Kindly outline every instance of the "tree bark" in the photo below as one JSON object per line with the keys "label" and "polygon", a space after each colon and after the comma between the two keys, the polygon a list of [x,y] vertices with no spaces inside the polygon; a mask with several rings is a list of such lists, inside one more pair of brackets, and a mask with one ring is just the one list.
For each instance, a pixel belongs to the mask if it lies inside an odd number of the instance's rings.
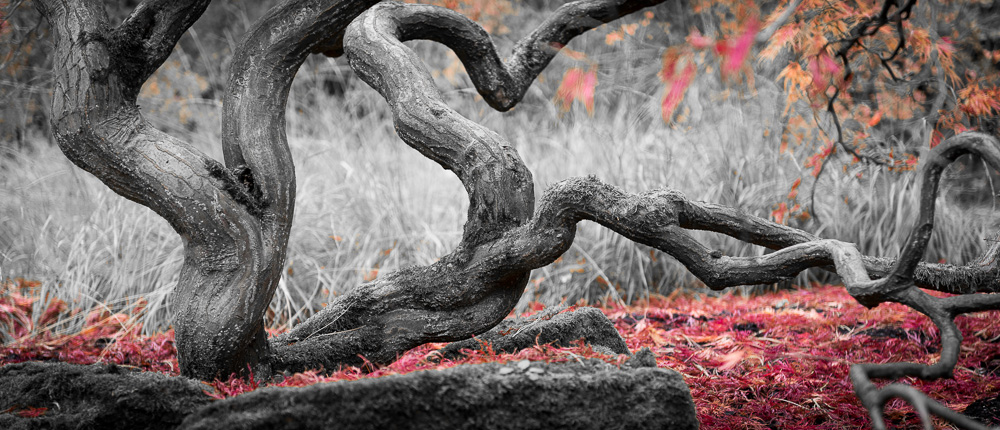
{"label": "tree bark", "polygon": [[[177,349],[183,375],[208,380],[250,370],[262,378],[276,371],[391,361],[407,350],[426,342],[462,340],[489,330],[508,315],[522,293],[530,271],[554,261],[570,247],[578,221],[593,220],[629,238],[672,254],[711,288],[780,281],[811,267],[827,267],[841,275],[850,292],[865,306],[896,300],[928,314],[941,328],[945,346],[940,364],[930,367],[861,367],[852,375],[867,406],[883,400],[866,378],[911,375],[938,377],[950,373],[961,339],[950,319],[960,313],[1000,307],[999,295],[965,295],[938,300],[918,291],[915,286],[962,294],[1000,291],[997,245],[968,267],[919,263],[933,224],[933,203],[940,169],[957,154],[972,150],[1000,167],[994,138],[974,133],[961,134],[941,144],[928,158],[919,222],[899,261],[863,257],[849,244],[827,240],[729,208],[690,200],[670,190],[632,194],[591,177],[566,179],[550,188],[536,204],[531,175],[513,148],[501,136],[457,114],[446,105],[421,61],[401,41],[419,38],[440,41],[456,51],[486,102],[503,111],[516,105],[539,72],[576,34],[663,0],[587,0],[566,4],[517,44],[510,58],[502,62],[487,33],[467,18],[443,8],[361,0],[288,0],[267,13],[245,36],[235,55],[223,113],[224,165],[150,126],[135,106],[140,86],[165,59],[180,36],[206,8],[208,0],[146,0],[122,23],[113,27],[97,0],[41,0],[37,3],[56,29],[57,65],[53,106],[53,131],[66,156],[123,196],[153,209],[167,220],[184,240],[185,260],[175,298]],[[308,54],[346,52],[355,71],[387,100],[396,129],[403,141],[460,178],[471,200],[460,246],[432,265],[404,269],[359,286],[283,336],[267,340],[262,319],[282,271],[295,197],[294,169],[285,135],[284,108],[293,76]],[[760,257],[731,257],[702,246],[685,229],[712,230],[779,251]]]}
{"label": "tree bark", "polygon": [[[461,117],[442,103],[438,92],[420,60],[401,41],[415,36],[449,44],[463,59],[488,59],[467,64],[478,90],[492,104],[504,105],[515,102],[498,95],[523,94],[522,83],[510,69],[540,55],[528,48],[519,49],[507,63],[500,63],[487,34],[466,18],[446,9],[429,6],[383,3],[370,9],[349,26],[344,45],[352,66],[361,77],[384,96],[391,107],[395,126],[403,141],[457,174],[472,195],[465,235],[457,250],[429,267],[407,269],[354,290],[274,342],[279,367],[293,370],[308,367],[312,357],[322,357],[325,351],[350,351],[325,358],[322,364],[328,367],[339,363],[384,362],[420,343],[466,338],[492,326],[506,315],[525,285],[521,276],[558,258],[572,243],[578,221],[593,220],[635,241],[663,250],[685,264],[697,277],[715,290],[737,285],[775,282],[789,278],[810,267],[834,267],[849,284],[867,285],[870,270],[875,276],[888,277],[893,263],[860,256],[852,245],[826,240],[728,208],[692,201],[672,190],[630,194],[592,177],[569,179],[548,189],[531,219],[519,224],[523,211],[518,209],[518,218],[503,218],[506,202],[517,202],[516,208],[531,207],[527,193],[484,202],[476,196],[493,186],[530,190],[523,182],[531,179],[515,156],[496,157],[510,152],[509,146],[494,134]],[[689,228],[717,231],[780,251],[760,257],[729,257],[703,246],[684,231]],[[518,43],[552,56],[554,45],[537,34],[565,34],[555,26],[575,21],[553,18],[528,37],[533,43]],[[950,289],[958,289],[941,266],[920,265],[913,275],[920,286],[946,285]],[[504,165],[503,169],[525,179],[517,181],[469,176],[470,165]],[[957,269],[956,273],[975,274],[983,281],[972,287],[987,290],[995,285],[996,264]],[[858,295],[873,306],[882,295],[858,288]],[[484,220],[511,219],[483,234]],[[555,12],[577,11],[578,4],[570,4]],[[988,142],[989,138],[978,136],[966,140]],[[528,82],[534,77],[519,75]]]}
{"label": "tree bark", "polygon": [[122,24],[112,26],[99,0],[43,0],[36,3],[55,29],[56,61],[52,124],[56,140],[69,159],[100,179],[118,194],[157,211],[182,237],[186,256],[175,296],[175,333],[182,374],[207,380],[253,369],[260,375],[269,374],[269,349],[262,321],[283,267],[294,198],[294,172],[284,133],[284,105],[294,73],[308,54],[333,50],[348,22],[377,0],[314,1],[289,0],[273,10],[250,31],[234,58],[233,75],[224,110],[224,149],[228,167],[202,154],[190,145],[151,127],[135,106],[140,86],[165,60],[181,35],[206,10],[209,0],[145,0]]}
{"label": "tree bark", "polygon": [[264,297],[254,283],[266,281],[259,213],[245,187],[222,165],[189,145],[150,126],[135,105],[140,86],[167,57],[178,39],[206,8],[209,1],[145,1],[119,26],[112,26],[99,1],[71,1],[44,0],[36,3],[50,21],[56,37],[55,86],[52,111],[54,137],[62,150],[73,163],[98,177],[116,193],[152,209],[166,219],[182,238],[186,255],[174,301],[178,310],[175,326],[182,370],[187,375],[209,379],[260,363],[265,336],[260,318],[270,296]]}

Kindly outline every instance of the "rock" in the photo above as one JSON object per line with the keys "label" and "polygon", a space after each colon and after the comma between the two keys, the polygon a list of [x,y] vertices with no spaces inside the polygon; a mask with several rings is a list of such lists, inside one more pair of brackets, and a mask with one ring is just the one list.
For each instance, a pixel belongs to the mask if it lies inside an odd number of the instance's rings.
{"label": "rock", "polygon": [[624,340],[607,317],[596,308],[587,307],[559,313],[562,309],[554,308],[529,317],[506,319],[491,330],[474,338],[451,343],[438,351],[444,358],[452,359],[462,356],[462,349],[483,350],[488,344],[496,353],[511,353],[540,344],[552,344],[558,347],[572,346],[573,342],[581,339],[597,349],[619,354],[630,354]]}
{"label": "rock", "polygon": [[267,388],[213,403],[188,417],[180,427],[188,430],[230,428],[248,429],[409,428],[432,429],[541,429],[564,428],[585,429],[644,428],[697,429],[698,423],[690,392],[680,375],[672,370],[647,367],[623,370],[598,360],[568,363],[520,362],[465,365],[442,370],[430,370],[371,379],[325,383],[299,388]]}
{"label": "rock", "polygon": [[[204,392],[212,388],[197,381],[113,365],[79,365],[32,362],[13,364],[0,368],[0,428],[7,429],[174,429],[244,428],[249,429],[408,428],[435,429],[470,428],[500,429],[601,428],[651,428],[696,429],[698,424],[690,391],[677,371],[657,368],[654,355],[648,349],[638,352],[620,368],[599,360],[551,363],[523,361],[469,365],[377,378],[327,383],[298,388],[266,388],[225,400],[214,400]],[[580,319],[561,321],[558,314],[547,320],[563,324]]]}
{"label": "rock", "polygon": [[644,347],[631,356],[627,361],[623,363],[623,367],[631,369],[644,367],[657,368],[657,362],[654,353],[647,347]]}
{"label": "rock", "polygon": [[[115,365],[77,365],[47,362],[26,362],[0,367],[0,428],[11,429],[45,428],[102,429],[173,429],[188,415],[214,400],[203,391],[210,387],[194,380],[151,372],[142,372]],[[32,413],[41,415],[28,419]]]}
{"label": "rock", "polygon": [[983,398],[976,401],[969,405],[963,412],[966,415],[988,425],[1000,425],[1000,395]]}

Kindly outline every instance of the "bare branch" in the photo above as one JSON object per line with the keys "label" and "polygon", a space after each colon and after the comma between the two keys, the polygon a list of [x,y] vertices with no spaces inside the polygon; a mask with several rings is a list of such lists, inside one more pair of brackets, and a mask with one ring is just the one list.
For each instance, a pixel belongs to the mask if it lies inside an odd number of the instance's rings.
{"label": "bare branch", "polygon": [[[904,0],[904,4],[899,4],[897,0],[884,0],[878,14],[874,17],[866,17],[848,31],[849,36],[845,38],[827,42],[817,55],[823,55],[828,47],[839,45],[839,48],[835,51],[834,56],[840,59],[844,67],[843,82],[848,83],[855,77],[851,65],[851,49],[857,45],[867,50],[863,43],[864,38],[875,34],[879,29],[887,24],[892,23],[896,25],[898,40],[897,48],[887,57],[878,56],[883,66],[889,73],[894,81],[896,78],[889,62],[899,54],[905,46],[905,35],[902,21],[909,18],[916,0]],[[841,86],[836,84],[834,92],[829,98],[826,109],[832,117],[836,128],[838,145],[860,160],[873,162],[880,165],[888,164],[881,159],[859,154],[853,146],[846,143],[838,115],[835,109],[835,103],[841,92]]]}
{"label": "bare branch", "polygon": [[446,45],[453,50],[464,64],[474,85],[490,106],[501,111],[509,110],[519,102],[533,81],[563,47],[575,37],[593,28],[644,8],[658,4],[665,0],[582,0],[565,4],[559,8],[537,28],[518,42],[506,63],[501,60],[489,34],[473,21],[462,15],[448,9],[426,5],[406,4],[396,4],[383,8],[380,13],[401,23],[398,38],[403,41],[417,39],[433,40]]}
{"label": "bare branch", "polygon": [[170,54],[179,39],[202,14],[212,0],[143,0],[124,21],[108,33],[109,46],[120,65],[118,66],[124,73],[119,73],[120,77],[131,80],[128,85],[140,85],[154,73]]}
{"label": "bare branch", "polygon": [[765,43],[773,36],[775,32],[783,26],[794,13],[797,8],[801,4],[801,0],[794,0],[788,4],[785,9],[770,25],[759,32],[755,38],[755,43]]}

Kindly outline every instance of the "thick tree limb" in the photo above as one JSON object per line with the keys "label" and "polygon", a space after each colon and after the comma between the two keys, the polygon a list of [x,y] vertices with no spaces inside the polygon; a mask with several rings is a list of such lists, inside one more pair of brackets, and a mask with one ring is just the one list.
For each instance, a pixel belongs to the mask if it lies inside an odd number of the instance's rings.
{"label": "thick tree limb", "polygon": [[[455,273],[455,263],[499,287],[496,279],[546,265],[567,250],[574,236],[577,221],[593,220],[631,239],[657,248],[674,256],[712,288],[762,282],[793,275],[806,268],[833,265],[852,295],[869,307],[888,301],[900,302],[928,315],[941,328],[942,350],[941,360],[932,366],[904,363],[858,366],[852,374],[863,402],[874,414],[880,415],[885,396],[902,395],[915,403],[924,418],[932,412],[961,426],[965,421],[906,390],[873,390],[868,378],[911,376],[933,378],[949,376],[957,360],[961,337],[952,321],[955,311],[990,308],[1000,302],[991,298],[985,301],[938,299],[917,289],[913,281],[932,230],[937,184],[944,167],[962,153],[977,153],[1000,167],[998,144],[991,136],[968,133],[947,140],[930,154],[921,173],[922,183],[920,216],[897,261],[876,281],[871,280],[865,260],[852,245],[830,240],[816,240],[809,235],[757,219],[734,216],[733,212],[690,202],[679,193],[664,191],[633,195],[591,177],[566,180],[548,190],[528,223],[501,231],[501,237],[468,245],[469,229],[475,212],[470,209],[470,222],[460,250],[471,250],[472,256],[457,251],[446,258],[442,268],[413,269],[379,283],[367,284],[360,295],[350,294],[329,312],[283,338],[275,350],[298,350],[297,358],[309,355],[300,345],[333,344],[335,338],[359,340],[365,331],[385,339],[393,336],[387,316],[401,311],[390,307],[383,316],[357,305],[367,297],[379,297],[378,306],[403,294],[405,303],[420,303],[424,308],[406,307],[407,317],[425,324],[406,326],[412,339],[430,339],[443,333],[426,329],[452,326],[454,315],[442,314],[436,301],[420,300],[429,294],[400,286],[428,273]],[[431,16],[458,29],[460,17],[432,7],[384,4],[374,7],[349,27],[344,44],[354,69],[386,98],[394,112],[394,120],[403,140],[443,166],[456,171],[472,195],[479,184],[464,174],[464,164],[453,162],[456,149],[464,147],[441,131],[446,117],[462,134],[469,125],[440,104],[440,96],[420,62],[398,39],[419,35],[430,38],[457,33],[426,23]],[[718,230],[781,249],[763,257],[727,257],[704,247],[682,230],[687,226]],[[469,44],[456,37],[447,42],[455,49],[466,49],[482,54],[492,44]],[[490,290],[469,284],[462,297],[489,297]],[[378,359],[390,358],[389,350],[377,349]],[[502,285],[511,290],[523,288],[523,282]],[[482,39],[483,32],[460,33]],[[420,106],[418,113],[409,111],[408,106]],[[456,337],[462,331],[443,334]]]}
{"label": "thick tree limb", "polygon": [[[820,239],[818,236],[755,216],[742,210],[711,203],[692,201],[684,202],[686,208],[680,218],[680,226],[687,229],[705,230],[724,234],[746,242],[776,250],[801,244]],[[1000,265],[997,260],[1000,255],[1000,246],[994,244],[975,260],[964,266],[920,262],[914,271],[914,280],[918,287],[956,294],[967,294],[979,292],[1000,292]],[[883,257],[861,256],[865,267],[871,277],[880,278],[887,276],[895,264],[895,259]],[[730,285],[721,285],[717,288],[724,288]]]}
{"label": "thick tree limb", "polygon": [[121,69],[132,69],[119,74],[121,78],[132,80],[124,86],[137,90],[162,64],[170,54],[180,38],[204,12],[211,0],[186,0],[182,1],[164,0],[143,0],[124,21],[113,30],[109,36],[116,48],[114,53]]}
{"label": "thick tree limb", "polygon": [[[263,327],[249,315],[245,304],[260,299],[253,290],[240,287],[258,271],[260,260],[253,255],[260,247],[258,222],[239,198],[243,189],[223,166],[190,146],[153,128],[136,109],[136,99],[142,80],[166,58],[160,46],[173,44],[186,27],[164,29],[157,22],[188,26],[204,8],[206,2],[145,2],[122,27],[112,28],[99,1],[47,1],[37,3],[56,31],[55,86],[52,111],[54,137],[69,160],[98,177],[114,191],[157,212],[166,219],[184,240],[185,258],[176,298],[179,313],[175,324],[179,347],[188,344],[194,323],[217,336],[210,344],[232,363],[257,363],[256,349],[247,347],[264,338]],[[192,372],[190,354],[180,358],[186,374],[212,378],[217,372]],[[163,32],[136,33],[139,18]],[[214,361],[204,366],[230,372],[236,368]],[[218,335],[233,325],[247,328]],[[200,315],[214,315],[211,321],[201,321]],[[151,42],[152,49],[145,48],[139,41]],[[129,49],[136,50],[126,55],[118,55]]]}
{"label": "thick tree limb", "polygon": [[[552,262],[570,247],[578,221],[593,220],[625,236],[670,253],[712,288],[781,280],[810,267],[834,267],[853,296],[869,307],[888,301],[903,303],[929,316],[941,329],[942,359],[930,366],[907,363],[856,366],[851,374],[863,403],[879,418],[886,399],[900,395],[915,404],[923,417],[932,412],[962,426],[966,423],[908,389],[875,389],[869,379],[913,376],[932,379],[951,375],[962,340],[952,320],[956,314],[1000,307],[998,295],[934,298],[914,285],[952,292],[998,291],[997,246],[965,269],[919,263],[932,231],[937,182],[945,165],[964,152],[978,153],[996,167],[1000,165],[995,138],[970,132],[949,139],[933,151],[923,172],[920,218],[898,261],[863,258],[852,245],[812,236],[722,207],[690,201],[672,190],[632,195],[591,177],[565,180],[547,191],[535,209],[531,175],[504,138],[456,114],[444,104],[426,69],[401,40],[427,38],[449,44],[465,62],[480,92],[492,106],[505,111],[517,103],[530,83],[565,43],[588,29],[659,1],[652,0],[584,1],[567,4],[517,45],[509,63],[502,63],[484,30],[457,14],[428,6],[380,4],[345,29],[352,18],[374,4],[374,0],[290,0],[269,12],[244,39],[234,59],[224,113],[224,148],[228,169],[184,143],[150,127],[134,106],[140,85],[169,55],[169,48],[206,7],[207,1],[145,1],[118,27],[111,26],[99,2],[43,0],[38,3],[57,31],[53,129],[66,156],[123,196],[147,206],[168,220],[184,239],[186,255],[176,298],[179,311],[175,325],[182,370],[186,375],[209,379],[252,366],[262,376],[273,368],[287,370],[393,360],[397,354],[425,342],[463,339],[491,328],[510,312],[523,290],[530,270]],[[431,266],[404,269],[356,289],[287,334],[267,343],[261,318],[281,273],[295,195],[294,173],[284,131],[284,105],[293,75],[308,53],[337,53],[343,44],[357,73],[387,99],[402,140],[460,177],[470,196],[469,217],[460,247]],[[729,257],[706,248],[683,231],[690,228],[712,230],[780,250],[763,257]]]}
{"label": "thick tree limb", "polygon": [[[502,65],[487,34],[478,25],[445,8],[382,3],[350,25],[343,43],[354,70],[385,97],[392,111],[397,132],[405,142],[444,167],[456,173],[470,195],[469,216],[459,248],[430,266],[405,269],[351,291],[305,322],[272,342],[275,368],[294,370],[322,365],[327,368],[370,361],[384,364],[409,349],[425,342],[461,340],[492,328],[510,312],[525,287],[532,264],[513,264],[503,259],[503,238],[530,219],[534,203],[532,177],[514,150],[499,135],[457,114],[445,104],[422,62],[400,41],[418,37],[454,42],[463,55],[486,55],[492,51],[493,65]],[[516,103],[532,80],[556,51],[539,49],[550,41],[565,42],[602,21],[618,18],[614,11],[635,11],[650,2],[587,2],[568,4],[528,38],[515,58],[525,57],[514,70],[533,70],[530,77],[515,79],[519,72],[482,67],[477,82],[495,90],[483,94],[498,103]],[[518,93],[516,100],[503,95]]]}
{"label": "thick tree limb", "polygon": [[208,0],[144,0],[120,26],[111,26],[99,0],[42,0],[37,3],[56,31],[56,63],[52,129],[61,149],[74,163],[98,177],[114,191],[159,213],[183,237],[186,258],[175,297],[175,330],[182,373],[207,380],[254,367],[258,375],[268,375],[268,347],[262,321],[282,270],[294,196],[294,173],[284,134],[284,107],[288,86],[305,56],[339,43],[344,26],[376,0],[286,1],[255,26],[238,51],[231,68],[234,76],[224,112],[225,151],[229,168],[184,143],[151,127],[136,108],[136,97],[143,82],[162,64],[179,38],[207,7]]}
{"label": "thick tree limb", "polygon": [[[519,41],[509,60],[502,62],[490,37],[478,24],[451,10],[427,5],[399,4],[388,3],[379,6],[378,14],[392,21],[399,40],[422,39],[437,41],[453,49],[464,64],[479,92],[490,105],[499,110],[507,110],[517,103],[536,76],[571,38],[590,28],[614,19],[610,11],[631,12],[660,1],[640,1],[599,2],[595,1],[569,3],[562,7],[528,36]],[[682,228],[714,231],[772,249],[779,249],[820,239],[810,233],[768,221],[736,209],[710,203],[687,201],[679,223]],[[992,259],[984,265],[985,255],[978,262],[965,266],[921,263],[916,270],[916,278],[919,286],[953,293],[984,292],[1000,291],[1000,266]],[[873,277],[884,277],[892,267],[894,260],[864,256],[865,267]],[[707,283],[714,288],[727,288],[733,283]],[[795,274],[785,274],[775,279],[782,280]],[[1000,250],[995,250],[992,255],[1000,255]]]}
{"label": "thick tree limb", "polygon": [[517,42],[507,62],[501,60],[489,34],[473,21],[458,13],[448,9],[428,5],[398,4],[389,3],[380,10],[379,15],[396,23],[397,38],[402,41],[420,39],[432,40],[446,45],[456,53],[465,66],[474,85],[490,106],[501,111],[506,111],[514,107],[521,99],[533,81],[563,47],[575,37],[602,24],[613,21],[641,9],[661,3],[666,0],[582,0],[565,4],[556,10],[538,28]]}
{"label": "thick tree limb", "polygon": [[847,289],[864,304],[893,301],[904,304],[928,316],[939,329],[942,345],[940,359],[932,365],[912,363],[864,364],[853,366],[850,374],[858,396],[870,411],[875,428],[884,429],[883,410],[885,403],[895,396],[908,401],[917,409],[926,428],[931,428],[930,413],[934,414],[962,428],[977,429],[986,427],[933,401],[917,390],[895,384],[879,389],[871,382],[872,378],[897,379],[908,376],[930,379],[951,377],[960,352],[962,336],[954,322],[954,317],[961,313],[1000,308],[1000,295],[969,295],[937,299],[917,289],[913,282],[914,271],[927,245],[933,226],[934,210],[939,180],[945,167],[962,155],[971,153],[980,156],[995,168],[1000,167],[1000,144],[992,136],[976,133],[963,133],[945,141],[927,155],[921,174],[921,199],[918,219],[891,274],[876,284],[879,288],[873,288],[861,294]]}

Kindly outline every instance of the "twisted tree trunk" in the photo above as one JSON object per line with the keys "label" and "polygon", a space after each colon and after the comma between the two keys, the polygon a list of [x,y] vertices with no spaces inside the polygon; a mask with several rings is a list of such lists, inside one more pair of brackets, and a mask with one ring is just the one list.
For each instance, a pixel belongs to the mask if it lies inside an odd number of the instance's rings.
{"label": "twisted tree trunk", "polygon": [[[517,44],[508,61],[501,61],[487,33],[467,18],[443,8],[362,0],[287,0],[264,15],[244,38],[233,59],[223,115],[224,166],[181,141],[152,128],[135,106],[141,84],[162,64],[181,35],[205,9],[209,0],[144,0],[124,22],[112,26],[98,0],[40,0],[36,3],[56,28],[57,63],[53,107],[53,131],[65,155],[121,195],[157,211],[182,236],[186,255],[176,296],[176,342],[182,374],[207,380],[250,369],[262,377],[276,371],[391,361],[406,350],[426,342],[464,339],[488,330],[508,315],[523,291],[530,271],[554,261],[570,247],[578,221],[593,220],[635,241],[660,249],[679,260],[711,288],[780,281],[811,267],[823,267],[840,273],[850,293],[868,307],[887,301],[901,302],[929,315],[942,330],[942,359],[937,365],[863,365],[851,372],[861,398],[878,418],[886,398],[897,395],[924,406],[923,398],[906,390],[876,390],[867,378],[911,375],[932,378],[950,375],[962,339],[951,320],[960,313],[1000,308],[1000,295],[974,294],[1000,292],[999,244],[967,267],[919,263],[932,228],[937,182],[944,165],[965,152],[975,153],[1000,168],[999,144],[990,136],[970,132],[949,139],[925,157],[920,218],[898,261],[861,256],[850,244],[827,240],[729,208],[689,200],[674,190],[631,194],[592,177],[568,179],[552,186],[536,204],[531,175],[513,148],[499,135],[457,114],[446,105],[421,61],[401,41],[424,38],[444,43],[458,54],[483,98],[497,110],[516,106],[532,81],[565,44],[582,32],[663,0],[585,0],[566,4]],[[468,218],[459,247],[432,265],[403,269],[356,288],[283,336],[267,340],[262,321],[283,267],[295,195],[294,170],[285,134],[284,109],[291,81],[308,54],[338,55],[345,51],[355,71],[388,101],[396,129],[403,141],[458,176],[470,196]],[[779,251],[760,257],[730,257],[707,248],[687,234],[686,229],[712,230]],[[917,286],[964,295],[939,300],[920,291]],[[953,419],[937,405],[928,409]]]}

